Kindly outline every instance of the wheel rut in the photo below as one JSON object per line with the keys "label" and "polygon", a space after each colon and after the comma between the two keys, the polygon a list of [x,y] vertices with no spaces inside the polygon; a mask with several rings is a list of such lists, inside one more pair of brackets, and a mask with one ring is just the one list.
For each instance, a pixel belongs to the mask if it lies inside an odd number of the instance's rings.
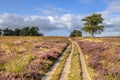
{"label": "wheel rut", "polygon": [[82,80],[91,80],[90,76],[88,72],[86,63],[83,55],[82,51],[79,46],[75,41],[73,41],[74,43],[77,47],[79,51],[80,57],[81,66],[82,76]]}
{"label": "wheel rut", "polygon": [[[70,44],[72,43],[69,43],[68,47],[66,49],[63,53],[57,60],[53,66],[45,75],[46,76],[43,76],[41,80],[51,80],[52,77],[54,73],[60,64],[60,63],[64,58],[66,54],[67,49],[71,46]],[[55,79],[54,78],[54,80],[55,80]]]}
{"label": "wheel rut", "polygon": [[72,42],[72,48],[71,52],[68,57],[64,66],[63,70],[59,79],[60,80],[67,80],[68,74],[69,74],[69,70],[71,65],[71,59],[73,54],[74,48],[74,44]]}

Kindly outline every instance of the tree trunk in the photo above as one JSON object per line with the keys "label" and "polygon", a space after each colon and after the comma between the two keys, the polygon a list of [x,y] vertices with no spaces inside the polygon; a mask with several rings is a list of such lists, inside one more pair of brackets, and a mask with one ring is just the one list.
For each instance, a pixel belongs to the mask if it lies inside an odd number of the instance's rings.
{"label": "tree trunk", "polygon": [[91,36],[94,37],[94,33],[91,33]]}

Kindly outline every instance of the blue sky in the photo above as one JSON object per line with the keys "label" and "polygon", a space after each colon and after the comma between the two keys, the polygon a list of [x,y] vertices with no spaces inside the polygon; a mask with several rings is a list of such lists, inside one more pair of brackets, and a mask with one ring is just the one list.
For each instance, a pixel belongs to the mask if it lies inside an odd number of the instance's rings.
{"label": "blue sky", "polygon": [[[105,27],[105,31],[101,34],[95,36],[112,36],[110,35],[116,36],[120,35],[120,27],[119,29],[120,23],[120,17],[119,19],[120,13],[120,0],[0,0],[0,28],[4,29],[4,28],[8,27],[13,29],[16,28],[21,28],[25,26],[37,26],[39,27],[41,32],[47,36],[69,36],[70,32],[75,29],[81,29],[83,25],[83,22],[81,22],[81,19],[88,15],[95,13],[101,13],[103,16],[105,20],[104,20],[103,24]],[[88,35],[87,33],[83,32],[83,35]]]}
{"label": "blue sky", "polygon": [[51,6],[56,7],[62,8],[68,10],[69,13],[77,14],[81,14],[92,13],[98,11],[102,11],[104,10],[106,5],[105,1],[99,0],[90,0],[92,1],[86,0],[34,0],[36,1],[32,0],[0,0],[0,6],[1,10],[0,13],[5,13],[5,12],[7,13],[18,14],[31,15],[38,14],[38,13],[37,9]]}

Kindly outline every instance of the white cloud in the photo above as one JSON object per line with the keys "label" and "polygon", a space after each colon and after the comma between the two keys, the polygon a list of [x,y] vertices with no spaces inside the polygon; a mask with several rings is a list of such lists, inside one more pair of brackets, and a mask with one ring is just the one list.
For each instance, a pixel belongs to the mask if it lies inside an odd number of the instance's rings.
{"label": "white cloud", "polygon": [[115,1],[110,1],[108,4],[108,8],[107,9],[111,11],[120,11],[120,0],[113,0]]}
{"label": "white cloud", "polygon": [[106,10],[105,10],[101,13],[105,14],[105,16],[111,17],[112,16],[116,16],[120,15],[120,0],[110,0],[112,1],[108,1],[107,4]]}
{"label": "white cloud", "polygon": [[37,26],[41,29],[39,30],[47,31],[51,30],[64,29],[69,29],[76,28],[80,27],[81,23],[81,16],[77,16],[70,14],[65,14],[61,16],[40,16],[36,15],[28,16],[23,16],[14,14],[10,14],[6,13],[5,14],[1,14],[0,17],[0,28],[7,28],[7,27],[12,29],[17,28],[21,28],[27,26]]}
{"label": "white cloud", "polygon": [[[76,29],[81,29],[82,25],[83,25],[81,19],[86,16],[80,15],[65,14],[61,16],[40,16],[36,15],[28,16],[23,16],[14,14],[10,14],[6,13],[5,14],[1,14],[0,17],[0,28],[4,29],[5,28],[9,28],[13,29],[16,28],[20,28],[28,26],[37,26],[41,29],[40,30],[47,32],[45,31],[60,30],[68,30],[70,34],[70,32],[71,30]],[[103,14],[105,19],[103,23],[105,27],[105,31],[100,35],[97,36],[103,36],[107,35],[105,36],[116,35],[120,35],[120,27],[119,29],[120,23],[120,17],[116,17],[112,18],[108,16],[106,18],[105,15]]]}
{"label": "white cloud", "polygon": [[108,0],[108,2],[107,0],[108,4],[106,8],[107,9],[102,12],[99,12],[103,14],[104,22],[103,23],[105,27],[105,30],[102,34],[102,36],[106,35],[107,36],[112,36],[112,35],[116,36],[120,35],[120,26],[119,28],[120,24],[120,16],[119,18],[120,14],[120,0],[110,0],[112,1]]}
{"label": "white cloud", "polygon": [[77,15],[65,14],[67,15],[63,15],[61,18],[65,23],[66,21],[66,23],[69,29],[70,28],[74,28],[72,29],[76,28],[80,28],[82,25],[82,21],[81,23],[82,16],[81,15]]}

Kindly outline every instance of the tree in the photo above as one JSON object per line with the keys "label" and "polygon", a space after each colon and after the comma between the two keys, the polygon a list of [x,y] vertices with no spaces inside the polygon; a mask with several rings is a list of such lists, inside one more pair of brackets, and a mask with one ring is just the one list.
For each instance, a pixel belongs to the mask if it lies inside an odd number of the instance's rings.
{"label": "tree", "polygon": [[20,36],[21,29],[16,28],[15,30],[14,28],[14,36]]}
{"label": "tree", "polygon": [[20,34],[22,36],[43,36],[43,34],[41,33],[39,33],[39,28],[37,27],[31,26],[33,27],[25,27],[21,29]]}
{"label": "tree", "polygon": [[39,32],[39,28],[37,27],[32,26],[30,29],[30,36],[42,36],[44,34],[40,33]]}
{"label": "tree", "polygon": [[8,28],[6,28],[1,31],[1,28],[0,31],[0,35],[1,35],[3,31],[3,36],[43,36],[43,34],[41,33],[39,33],[39,28],[37,27],[31,26],[33,27],[25,27],[21,29],[17,28],[13,30],[12,30]]}
{"label": "tree", "polygon": [[0,37],[2,34],[2,30],[0,28]]}
{"label": "tree", "polygon": [[82,36],[82,32],[78,30],[73,30],[73,32],[71,32],[70,37],[77,37]]}
{"label": "tree", "polygon": [[13,30],[9,29],[10,28],[7,28],[3,29],[3,36],[13,36],[14,33]]}
{"label": "tree", "polygon": [[104,31],[104,25],[103,27],[102,23],[104,19],[103,19],[101,14],[93,14],[89,16],[88,16],[81,20],[86,22],[84,24],[84,25],[82,29],[84,31],[90,33],[93,38],[94,36],[94,34],[99,34]]}
{"label": "tree", "polygon": [[21,29],[20,34],[22,36],[29,36],[30,34],[30,27],[25,27]]}

